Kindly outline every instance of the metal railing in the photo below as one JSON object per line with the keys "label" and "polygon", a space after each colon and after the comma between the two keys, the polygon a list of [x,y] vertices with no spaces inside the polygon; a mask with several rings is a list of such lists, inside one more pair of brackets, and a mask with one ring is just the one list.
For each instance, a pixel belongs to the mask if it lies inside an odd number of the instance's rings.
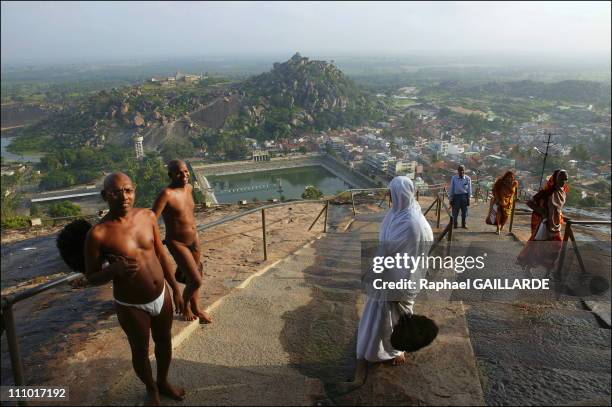
{"label": "metal railing", "polygon": [[436,228],[440,229],[442,209],[443,207],[450,220],[438,237],[434,241],[428,253],[432,253],[435,248],[446,238],[450,245],[453,238],[454,222],[453,220],[452,211],[445,201],[447,194],[446,188],[444,187],[441,192],[436,192],[436,198],[424,212],[423,215],[425,216],[435,207]]}
{"label": "metal railing", "polygon": [[572,247],[573,248],[580,267],[581,273],[586,274],[584,262],[581,255],[572,229],[572,225],[580,226],[589,225],[612,225],[612,221],[597,221],[593,220],[589,221],[584,221],[572,220],[568,218],[564,218],[565,224],[563,242],[561,252],[559,256],[557,272],[560,274],[562,270],[566,256],[568,247],[568,241],[571,241]]}
{"label": "metal railing", "polygon": [[[573,225],[577,226],[600,225],[612,226],[612,221],[598,220],[573,220],[569,217],[563,216],[564,223],[565,223],[562,247],[557,264],[557,272],[560,276],[564,264],[568,249],[568,244],[571,244],[579,264],[582,275],[586,273],[586,270],[582,256],[580,253],[572,227]],[[531,216],[533,212],[532,210],[522,210],[517,213],[516,204],[521,196],[526,200],[529,197],[526,191],[516,189],[513,197],[512,208],[510,220],[509,231],[512,232],[515,215],[524,216]]]}

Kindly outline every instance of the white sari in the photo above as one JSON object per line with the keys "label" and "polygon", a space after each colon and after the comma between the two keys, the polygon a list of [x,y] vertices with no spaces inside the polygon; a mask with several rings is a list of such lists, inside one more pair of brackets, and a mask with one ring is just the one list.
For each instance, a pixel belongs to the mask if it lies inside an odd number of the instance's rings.
{"label": "white sari", "polygon": [[[411,256],[418,256],[425,250],[424,246],[433,241],[433,232],[428,222],[422,214],[420,206],[414,197],[414,187],[410,179],[404,176],[394,178],[389,184],[392,200],[392,206],[382,222],[379,233],[379,243],[384,242],[384,255],[393,256],[397,253],[407,253]],[[402,351],[394,349],[390,342],[393,327],[403,314],[412,314],[412,309],[419,290],[405,290],[400,293],[400,300],[394,295],[392,301],[386,291],[378,291],[368,297],[359,326],[357,342],[357,358],[373,362],[379,362],[389,360],[401,355]],[[384,272],[396,273],[395,279],[400,278],[412,279],[423,273],[412,273],[404,269],[391,269]]]}

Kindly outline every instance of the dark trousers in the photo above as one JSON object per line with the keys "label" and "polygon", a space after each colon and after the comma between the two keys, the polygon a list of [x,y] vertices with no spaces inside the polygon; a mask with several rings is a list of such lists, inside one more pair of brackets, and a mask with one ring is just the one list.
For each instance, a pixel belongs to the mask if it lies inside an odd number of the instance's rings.
{"label": "dark trousers", "polygon": [[457,226],[459,210],[461,210],[462,225],[465,225],[466,219],[468,215],[468,198],[469,200],[468,194],[454,194],[452,201],[452,213],[454,224],[454,226]]}

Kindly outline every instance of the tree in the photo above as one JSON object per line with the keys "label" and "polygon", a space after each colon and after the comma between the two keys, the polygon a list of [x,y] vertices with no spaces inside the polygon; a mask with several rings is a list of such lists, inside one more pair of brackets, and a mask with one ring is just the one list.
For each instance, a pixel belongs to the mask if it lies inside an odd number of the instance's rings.
{"label": "tree", "polygon": [[205,195],[199,189],[195,189],[195,187],[192,192],[193,199],[195,204],[198,205],[200,205],[205,203]]}
{"label": "tree", "polygon": [[315,187],[311,185],[310,186],[306,186],[303,194],[301,195],[302,199],[320,199],[323,195],[323,194],[320,190]]}
{"label": "tree", "polygon": [[43,176],[40,182],[39,187],[44,190],[56,189],[73,185],[77,182],[75,176],[60,169],[56,170],[53,170]]}
{"label": "tree", "polygon": [[174,159],[180,159],[188,157],[193,156],[193,145],[189,145],[185,143],[170,142],[166,142],[161,146],[160,153],[165,163]]}
{"label": "tree", "polygon": [[412,110],[404,115],[401,122],[401,126],[407,130],[413,130],[416,126],[416,122],[417,118],[415,113]]}
{"label": "tree", "polygon": [[43,215],[43,211],[41,207],[40,206],[36,204],[32,204],[30,208],[30,216],[33,217],[40,217]]}
{"label": "tree", "polygon": [[167,169],[162,161],[157,156],[146,156],[143,160],[137,161],[132,161],[128,163],[128,167],[125,172],[132,180],[136,187],[136,201],[135,206],[140,207],[151,207],[157,195],[166,185],[169,181],[167,173]]}
{"label": "tree", "polygon": [[21,197],[19,193],[14,192],[13,188],[19,180],[19,176],[17,175],[9,176],[3,175],[0,185],[1,195],[0,193],[1,207],[0,211],[1,215],[1,223],[3,228],[18,228],[27,226],[28,222],[28,218],[26,217],[17,215],[16,213]]}
{"label": "tree", "polygon": [[582,195],[581,190],[577,189],[579,188],[574,188],[570,187],[566,200],[566,205],[571,206],[578,206],[580,202],[582,199]]}
{"label": "tree", "polygon": [[55,203],[50,206],[48,212],[51,217],[55,218],[62,217],[77,216],[81,214],[81,207],[68,201],[63,201],[61,202]]}
{"label": "tree", "polygon": [[445,118],[449,117],[452,113],[452,112],[448,107],[444,106],[445,107],[441,107],[438,113],[438,117],[441,118]]}
{"label": "tree", "polygon": [[590,155],[587,149],[584,144],[578,144],[573,147],[570,153],[571,157],[574,159],[582,161],[586,161],[590,160]]}

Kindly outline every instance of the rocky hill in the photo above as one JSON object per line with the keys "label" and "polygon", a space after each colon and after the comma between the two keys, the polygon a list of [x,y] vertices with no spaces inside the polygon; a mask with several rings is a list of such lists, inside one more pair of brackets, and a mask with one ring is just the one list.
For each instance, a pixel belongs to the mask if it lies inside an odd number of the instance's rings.
{"label": "rocky hill", "polygon": [[[58,148],[70,148],[87,146],[98,147],[108,143],[123,145],[131,144],[134,134],[164,134],[164,137],[155,137],[155,144],[147,143],[150,148],[158,148],[160,143],[172,137],[173,129],[180,129],[185,131],[177,132],[179,139],[183,139],[184,134],[196,133],[198,124],[191,121],[189,115],[193,112],[201,111],[225,94],[224,87],[204,84],[196,84],[189,86],[169,88],[147,85],[142,85],[104,90],[86,98],[76,105],[57,112],[25,129],[11,147],[19,151],[47,151],[50,144]],[[215,121],[210,118],[201,125],[206,126]]]}
{"label": "rocky hill", "polygon": [[245,98],[243,109],[252,124],[259,125],[264,124],[263,129],[270,133],[285,133],[284,128],[288,130],[314,127],[320,129],[361,123],[370,119],[375,119],[382,107],[348,78],[331,62],[311,60],[297,53],[285,63],[275,63],[271,71],[252,78],[239,87]]}
{"label": "rocky hill", "polygon": [[305,130],[324,129],[357,124],[380,119],[383,105],[359,88],[334,65],[323,61],[312,61],[297,53],[285,63],[275,63],[271,71],[251,78],[243,82],[230,84],[206,83],[162,87],[150,84],[102,91],[84,100],[75,107],[55,114],[26,129],[12,147],[16,150],[46,151],[50,145],[60,148],[72,148],[82,146],[98,147],[107,144],[130,145],[135,134],[144,135],[146,149],[162,149],[165,144],[179,144],[185,153],[190,149],[208,150],[221,154],[236,147],[235,155],[239,156],[244,149],[239,140],[247,136],[259,139],[278,139]]}

